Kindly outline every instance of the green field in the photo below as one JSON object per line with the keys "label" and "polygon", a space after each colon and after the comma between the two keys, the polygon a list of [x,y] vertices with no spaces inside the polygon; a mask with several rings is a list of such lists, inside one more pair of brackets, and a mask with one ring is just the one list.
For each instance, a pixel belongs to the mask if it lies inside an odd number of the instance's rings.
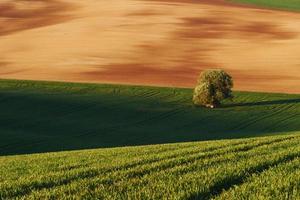
{"label": "green field", "polygon": [[[192,104],[192,89],[117,85],[8,80],[0,80],[0,200],[17,199],[138,199],[206,200],[210,199],[221,200],[267,200],[300,199],[300,94],[283,94],[234,91],[234,101],[225,101],[221,108],[215,109],[196,107]],[[254,5],[268,8],[295,11],[300,11],[300,0],[229,0],[229,1]]]}
{"label": "green field", "polygon": [[1,129],[0,136],[0,155],[7,155],[93,148],[182,142],[229,138],[240,138],[244,137],[269,135],[281,133],[291,133],[300,130],[300,95],[235,92],[235,102],[225,102],[224,107],[214,110],[192,106],[192,89],[184,89],[110,85],[67,83],[60,83],[25,81],[15,81],[1,80],[0,85],[0,125]]}
{"label": "green field", "polygon": [[115,148],[92,150],[12,156],[0,156],[0,199],[130,199],[222,199],[226,200],[241,199],[268,199],[272,200],[293,199],[300,199],[300,134],[231,140],[222,140],[136,147]]}
{"label": "green field", "polygon": [[260,6],[263,7],[277,9],[281,9],[295,11],[300,11],[300,1],[298,0],[229,0],[233,2],[234,2],[247,4]]}

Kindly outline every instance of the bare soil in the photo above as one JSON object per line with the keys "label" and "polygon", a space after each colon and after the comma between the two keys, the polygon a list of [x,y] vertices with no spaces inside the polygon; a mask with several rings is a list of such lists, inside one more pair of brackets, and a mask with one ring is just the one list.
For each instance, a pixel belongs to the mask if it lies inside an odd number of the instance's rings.
{"label": "bare soil", "polygon": [[193,87],[199,74],[203,69],[212,68],[223,68],[234,76],[236,90],[264,91],[273,92],[300,93],[300,13],[264,9],[230,4],[220,0],[111,0],[87,0],[83,1],[67,0],[1,0],[0,8],[0,78],[47,80],[116,83],[155,85],[177,87]]}

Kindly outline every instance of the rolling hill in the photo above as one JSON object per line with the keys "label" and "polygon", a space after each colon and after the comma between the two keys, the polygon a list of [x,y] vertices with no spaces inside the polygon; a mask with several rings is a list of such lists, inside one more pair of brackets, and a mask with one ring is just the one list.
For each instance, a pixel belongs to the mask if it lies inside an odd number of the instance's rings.
{"label": "rolling hill", "polygon": [[294,11],[300,11],[300,1],[296,0],[258,0],[229,0],[232,2],[237,2],[250,5],[256,5],[262,7],[268,8],[285,10]]}
{"label": "rolling hill", "polygon": [[294,132],[300,130],[300,95],[244,92],[235,92],[234,102],[226,102],[222,108],[213,110],[204,108],[194,107],[191,100],[193,91],[190,89],[130,86],[72,83],[66,83],[2,80],[0,84],[0,125],[1,129],[0,136],[0,155],[32,153],[80,149],[168,143],[218,139],[250,137]]}
{"label": "rolling hill", "polygon": [[[0,78],[88,82],[125,83],[130,85],[12,80],[0,80],[0,200],[13,199],[179,199],[221,200],[260,199],[266,200],[300,199],[300,100],[299,79],[300,15],[300,0],[294,0],[143,0],[79,1],[71,0],[5,0],[0,2]],[[261,92],[234,92],[234,101],[225,101],[221,108],[211,109],[192,106],[192,89],[179,87],[192,87],[196,76],[200,71],[214,67],[223,68],[232,74],[238,90],[265,91]],[[157,85],[169,87],[138,86],[133,85]]]}
{"label": "rolling hill", "polygon": [[235,200],[246,199],[270,199],[274,200],[291,199],[299,199],[300,195],[300,158],[300,134],[281,136],[274,136],[246,139],[197,142],[148,146],[105,149],[39,154],[18,156],[0,156],[0,199],[129,199],[230,199]]}
{"label": "rolling hill", "polygon": [[[300,37],[300,13],[260,8],[258,5],[281,8],[299,8],[299,0],[240,0],[239,4],[224,0],[91,0],[80,1],[76,0],[37,0],[33,1],[23,0],[1,0],[0,5],[0,78],[7,79],[21,79],[59,81],[111,83],[120,84],[150,85],[172,87],[193,87],[198,74],[204,69],[221,68],[227,71],[234,77],[236,90],[245,91],[280,92],[287,93],[300,93],[300,63],[299,59]],[[245,3],[253,3],[246,7]]]}

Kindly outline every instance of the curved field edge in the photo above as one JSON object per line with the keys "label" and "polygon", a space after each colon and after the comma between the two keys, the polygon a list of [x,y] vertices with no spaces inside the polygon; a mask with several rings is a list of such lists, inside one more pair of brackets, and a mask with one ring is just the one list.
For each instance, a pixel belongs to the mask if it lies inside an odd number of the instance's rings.
{"label": "curved field edge", "polygon": [[231,2],[245,4],[259,6],[265,8],[277,9],[291,11],[300,11],[300,1],[296,0],[258,0],[227,0]]}
{"label": "curved field edge", "polygon": [[[267,197],[272,193],[271,199],[280,199],[285,196],[296,197],[300,196],[299,183],[299,175],[300,137],[298,133],[290,135],[274,136],[255,138],[184,143],[146,146],[88,150],[65,152],[37,154],[18,156],[6,156],[0,157],[0,199],[66,199],[75,198],[87,199],[91,198],[110,199],[223,199],[239,199],[241,194],[246,199],[257,199],[257,197]],[[280,182],[278,174],[283,176]],[[250,188],[253,192],[244,192]],[[286,184],[290,185],[286,188]]]}
{"label": "curved field edge", "polygon": [[209,109],[192,106],[192,89],[113,85],[24,81],[0,80],[0,87],[0,155],[7,155],[97,148],[182,142],[206,140],[237,138],[270,135],[300,131],[300,95],[244,92],[235,92],[234,102],[226,101],[223,107],[218,109]]}

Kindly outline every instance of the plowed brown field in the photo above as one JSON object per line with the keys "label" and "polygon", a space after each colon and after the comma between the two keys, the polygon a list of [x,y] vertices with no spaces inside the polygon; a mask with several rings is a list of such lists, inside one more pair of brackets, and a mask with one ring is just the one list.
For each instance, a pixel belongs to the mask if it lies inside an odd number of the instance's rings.
{"label": "plowed brown field", "polygon": [[99,82],[139,84],[188,87],[194,86],[196,78],[201,70],[208,68],[222,68],[229,71],[235,78],[235,89],[242,90],[270,91],[294,93],[300,93],[300,13],[277,11],[233,5],[220,0],[171,0],[167,1],[151,0],[87,0],[83,1],[67,0],[1,0],[0,8],[0,78],[51,80],[68,81]]}

